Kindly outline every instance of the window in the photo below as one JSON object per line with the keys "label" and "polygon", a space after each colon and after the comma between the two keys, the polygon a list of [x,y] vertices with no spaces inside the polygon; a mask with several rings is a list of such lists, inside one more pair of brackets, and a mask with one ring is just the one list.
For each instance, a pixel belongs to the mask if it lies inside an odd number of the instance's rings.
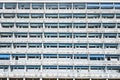
{"label": "window", "polygon": [[74,38],[87,38],[87,33],[75,33],[73,34]]}
{"label": "window", "polygon": [[114,18],[114,14],[102,14],[102,18]]}
{"label": "window", "polygon": [[113,43],[109,44],[111,43],[108,43],[104,44],[104,47],[105,49],[110,48],[117,49],[118,48],[118,44],[113,44],[115,43],[111,44]]}
{"label": "window", "polygon": [[27,71],[32,70],[40,70],[41,68],[41,66],[35,65],[27,65],[26,67]]}
{"label": "window", "polygon": [[16,9],[16,3],[5,3],[5,9]]}
{"label": "window", "polygon": [[43,65],[43,69],[57,69],[57,66],[49,66],[51,65],[47,66]]}
{"label": "window", "polygon": [[58,9],[58,3],[46,3],[46,9]]}
{"label": "window", "polygon": [[57,48],[57,43],[44,43],[44,48]]}
{"label": "window", "polygon": [[14,43],[13,46],[15,48],[26,48],[27,46],[27,44],[25,43]]}
{"label": "window", "polygon": [[114,23],[103,23],[103,28],[115,28],[116,26],[116,24]]}
{"label": "window", "polygon": [[72,56],[74,55],[70,54],[58,54],[58,57],[61,58],[65,58],[72,59]]}
{"label": "window", "polygon": [[100,14],[95,14],[89,13],[88,15],[87,13],[87,18],[100,18]]}
{"label": "window", "polygon": [[72,8],[72,4],[70,3],[59,3],[59,8],[62,9],[71,9]]}
{"label": "window", "polygon": [[13,34],[12,36],[12,33],[0,33],[0,37],[3,38],[12,38]]}
{"label": "window", "polygon": [[90,60],[104,60],[104,54],[90,54]]}
{"label": "window", "polygon": [[73,9],[85,9],[85,3],[73,3]]}
{"label": "window", "polygon": [[70,23],[60,23],[59,26],[59,28],[72,28],[72,24]]}
{"label": "window", "polygon": [[45,17],[48,18],[58,18],[58,14],[45,14]]}
{"label": "window", "polygon": [[105,56],[108,61],[119,61],[119,59],[120,55],[110,54],[106,54]]}
{"label": "window", "polygon": [[10,54],[0,54],[0,60],[10,60]]}
{"label": "window", "polygon": [[86,49],[87,48],[87,44],[85,43],[75,43],[74,46],[74,48],[78,49],[79,48],[85,48]]}
{"label": "window", "polygon": [[43,18],[43,14],[41,13],[32,13],[31,16],[31,18]]}
{"label": "window", "polygon": [[0,9],[3,9],[3,3],[0,3]]}
{"label": "window", "polygon": [[115,8],[116,9],[120,9],[120,3],[116,3],[114,4]]}
{"label": "window", "polygon": [[18,3],[18,8],[21,9],[30,9],[30,3]]}
{"label": "window", "polygon": [[87,60],[88,59],[88,55],[86,54],[74,54],[74,59],[80,59]]}
{"label": "window", "polygon": [[72,38],[72,33],[59,33],[59,38]]}
{"label": "window", "polygon": [[104,33],[104,38],[116,38],[117,36],[117,34],[115,33]]}
{"label": "window", "polygon": [[45,34],[45,38],[57,38],[57,33],[45,33],[44,36]]}
{"label": "window", "polygon": [[28,48],[41,48],[42,46],[42,44],[40,43],[28,43]]}
{"label": "window", "polygon": [[90,43],[89,46],[89,48],[102,48],[103,44],[97,43],[99,44],[95,43]]}
{"label": "window", "polygon": [[28,28],[28,26],[29,28],[28,23],[16,23],[16,27],[19,28]]}
{"label": "window", "polygon": [[28,59],[41,59],[41,54],[27,54]]}
{"label": "window", "polygon": [[13,13],[4,13],[3,16],[5,18],[15,18],[15,14]]}
{"label": "window", "polygon": [[87,3],[87,9],[99,9],[99,3]]}
{"label": "window", "polygon": [[72,48],[72,43],[59,43],[59,48]]}
{"label": "window", "polygon": [[77,19],[82,18],[86,18],[86,14],[85,13],[81,14],[83,13],[75,13],[77,14],[73,14],[73,18],[79,18]]}
{"label": "window", "polygon": [[101,27],[101,23],[88,23],[88,28],[100,28]]}
{"label": "window", "polygon": [[30,28],[43,28],[43,24],[41,23],[30,23]]}
{"label": "window", "polygon": [[89,70],[94,72],[95,71],[99,72],[97,71],[103,71],[104,73],[105,67],[103,66],[92,66],[90,67],[91,69]]}
{"label": "window", "polygon": [[11,44],[9,43],[0,43],[0,48],[11,48]]}
{"label": "window", "polygon": [[43,58],[49,59],[50,58],[57,58],[57,54],[43,54]]}
{"label": "window", "polygon": [[84,23],[74,23],[73,26],[75,28],[86,28],[86,24]]}
{"label": "window", "polygon": [[12,54],[13,61],[14,60],[20,60],[20,57],[22,61],[23,57],[25,60],[26,55],[24,54]]}
{"label": "window", "polygon": [[13,28],[14,27],[14,23],[1,23],[2,27],[5,28]]}
{"label": "window", "polygon": [[59,18],[72,18],[72,14],[59,14]]}
{"label": "window", "polygon": [[17,18],[29,18],[29,14],[27,13],[18,13],[17,16]]}
{"label": "window", "polygon": [[58,24],[56,23],[45,23],[45,28],[58,28]]}
{"label": "window", "polygon": [[44,3],[32,3],[32,9],[44,9]]}
{"label": "window", "polygon": [[15,33],[14,36],[15,34],[15,38],[27,38],[27,33]]}
{"label": "window", "polygon": [[71,70],[73,69],[73,66],[59,66],[59,69]]}
{"label": "window", "polygon": [[42,33],[29,33],[29,37],[32,38],[42,38]]}
{"label": "window", "polygon": [[120,13],[116,14],[116,18],[119,19],[120,19],[120,14],[118,14]]}
{"label": "window", "polygon": [[101,4],[101,9],[113,9],[114,7],[113,8],[113,3],[101,3],[100,6]]}
{"label": "window", "polygon": [[90,38],[101,38],[102,36],[102,34],[100,33],[89,33],[88,36]]}

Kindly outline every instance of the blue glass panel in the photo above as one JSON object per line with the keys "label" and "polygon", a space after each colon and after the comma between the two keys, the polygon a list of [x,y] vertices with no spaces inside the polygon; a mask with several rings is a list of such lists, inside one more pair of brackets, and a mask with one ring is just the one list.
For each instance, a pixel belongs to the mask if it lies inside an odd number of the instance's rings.
{"label": "blue glass panel", "polygon": [[44,9],[44,3],[32,3],[32,9]]}
{"label": "blue glass panel", "polygon": [[41,56],[41,54],[27,54],[27,56]]}
{"label": "blue glass panel", "polygon": [[113,9],[114,5],[113,7],[113,3],[101,3],[100,6],[101,4],[101,9]]}
{"label": "blue glass panel", "polygon": [[90,54],[90,57],[103,57],[104,59],[104,54]]}
{"label": "blue glass panel", "polygon": [[12,56],[25,56],[25,54],[12,54]]}
{"label": "blue glass panel", "polygon": [[59,43],[59,48],[71,47],[72,47],[72,43]]}
{"label": "blue glass panel", "polygon": [[46,3],[46,8],[49,9],[58,9],[58,3]]}
{"label": "blue glass panel", "polygon": [[30,9],[30,3],[18,3],[18,8],[21,9]]}
{"label": "blue glass panel", "polygon": [[16,9],[16,3],[5,3],[5,8],[8,9]]}
{"label": "blue glass panel", "polygon": [[88,54],[74,54],[74,57],[88,57]]}
{"label": "blue glass panel", "polygon": [[10,59],[10,54],[0,54],[0,59]]}
{"label": "blue glass panel", "polygon": [[114,4],[115,8],[116,9],[120,9],[120,3],[116,3]]}
{"label": "blue glass panel", "polygon": [[77,18],[85,18],[87,16],[85,15],[87,14],[83,13],[84,14],[80,13],[79,14],[77,13],[72,15],[74,16],[72,17]]}
{"label": "blue glass panel", "polygon": [[72,18],[72,14],[59,14],[59,18]]}
{"label": "blue glass panel", "polygon": [[45,14],[46,17],[53,18],[57,18],[58,16],[58,14]]}
{"label": "blue glass panel", "polygon": [[57,66],[47,65],[43,65],[43,69],[57,69]]}
{"label": "blue glass panel", "polygon": [[41,66],[37,65],[27,65],[26,68],[29,69],[40,69]]}
{"label": "blue glass panel", "polygon": [[73,69],[73,66],[59,66],[59,69]]}
{"label": "blue glass panel", "polygon": [[74,66],[75,69],[88,69],[90,67],[88,66]]}
{"label": "blue glass panel", "polygon": [[60,3],[59,6],[60,9],[71,9],[72,8],[72,4],[70,3]]}
{"label": "blue glass panel", "polygon": [[3,9],[3,3],[0,3],[0,9]]}
{"label": "blue glass panel", "polygon": [[86,7],[85,3],[73,3],[73,9],[85,9],[85,5]]}
{"label": "blue glass panel", "polygon": [[99,9],[100,5],[99,7],[99,3],[87,3],[87,9]]}
{"label": "blue glass panel", "polygon": [[57,57],[57,54],[43,54],[44,57]]}
{"label": "blue glass panel", "polygon": [[92,66],[89,68],[94,69],[105,69],[105,66]]}

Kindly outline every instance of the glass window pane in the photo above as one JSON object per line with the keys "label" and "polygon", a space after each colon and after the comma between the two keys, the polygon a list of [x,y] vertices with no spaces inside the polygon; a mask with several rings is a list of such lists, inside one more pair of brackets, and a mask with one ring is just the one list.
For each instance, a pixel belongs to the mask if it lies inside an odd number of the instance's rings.
{"label": "glass window pane", "polygon": [[30,3],[18,3],[18,8],[21,9],[30,9]]}
{"label": "glass window pane", "polygon": [[101,4],[101,9],[113,9],[114,5],[113,7],[113,3],[101,3],[100,6]]}
{"label": "glass window pane", "polygon": [[72,8],[72,4],[70,3],[60,3],[59,6],[60,9],[71,9]]}
{"label": "glass window pane", "polygon": [[15,14],[13,13],[4,13],[3,16],[5,18],[15,18]]}
{"label": "glass window pane", "polygon": [[116,9],[120,9],[120,3],[116,3],[114,4],[115,8]]}
{"label": "glass window pane", "polygon": [[85,3],[73,3],[73,9],[85,9]]}
{"label": "glass window pane", "polygon": [[100,8],[99,3],[88,3],[87,5],[87,9],[99,9]]}
{"label": "glass window pane", "polygon": [[32,9],[44,9],[44,3],[32,3]]}
{"label": "glass window pane", "polygon": [[5,3],[5,9],[16,9],[16,3]]}
{"label": "glass window pane", "polygon": [[18,13],[17,16],[17,18],[29,18],[29,14],[27,13]]}
{"label": "glass window pane", "polygon": [[46,3],[46,9],[58,9],[58,3]]}
{"label": "glass window pane", "polygon": [[3,9],[3,3],[0,3],[0,9]]}
{"label": "glass window pane", "polygon": [[43,18],[43,14],[41,13],[33,13],[32,15],[31,13],[31,18]]}

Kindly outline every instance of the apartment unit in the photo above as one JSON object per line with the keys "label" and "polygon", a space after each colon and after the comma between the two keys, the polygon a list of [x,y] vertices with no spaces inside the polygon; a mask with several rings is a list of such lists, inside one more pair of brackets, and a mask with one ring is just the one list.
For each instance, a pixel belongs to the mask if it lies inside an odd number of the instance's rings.
{"label": "apartment unit", "polygon": [[120,0],[0,0],[0,80],[120,80]]}

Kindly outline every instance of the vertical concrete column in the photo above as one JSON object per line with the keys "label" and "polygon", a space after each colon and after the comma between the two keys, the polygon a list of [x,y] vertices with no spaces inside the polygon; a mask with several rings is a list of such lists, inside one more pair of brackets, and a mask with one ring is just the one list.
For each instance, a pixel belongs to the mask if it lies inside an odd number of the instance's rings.
{"label": "vertical concrete column", "polygon": [[39,80],[42,80],[42,78],[41,76]]}
{"label": "vertical concrete column", "polygon": [[9,80],[9,77],[7,77],[7,80]]}
{"label": "vertical concrete column", "polygon": [[93,80],[91,78],[88,80]]}

